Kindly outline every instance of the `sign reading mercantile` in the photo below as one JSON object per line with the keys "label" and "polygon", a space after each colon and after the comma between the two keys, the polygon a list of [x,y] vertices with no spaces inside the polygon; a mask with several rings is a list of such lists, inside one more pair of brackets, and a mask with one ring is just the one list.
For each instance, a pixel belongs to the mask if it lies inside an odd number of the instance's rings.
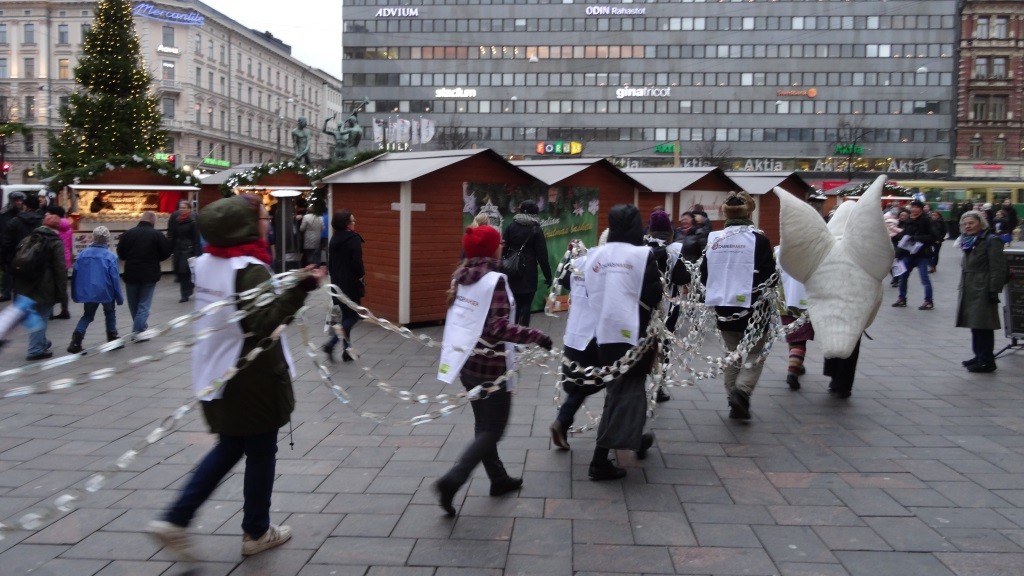
{"label": "sign reading mercantile", "polygon": [[185,12],[179,12],[160,8],[148,3],[141,3],[136,5],[133,11],[133,15],[154,20],[176,24],[199,26],[205,25],[205,17],[197,12],[193,11]]}

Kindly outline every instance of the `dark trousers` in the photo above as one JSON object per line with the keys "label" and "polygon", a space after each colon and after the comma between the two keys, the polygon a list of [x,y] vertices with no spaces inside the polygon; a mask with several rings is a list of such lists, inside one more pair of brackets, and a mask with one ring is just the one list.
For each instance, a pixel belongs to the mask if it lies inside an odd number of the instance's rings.
{"label": "dark trousers", "polygon": [[8,299],[12,298],[13,280],[13,276],[10,272],[5,270],[0,278],[0,297]]}
{"label": "dark trousers", "polygon": [[176,274],[179,284],[181,299],[188,299],[193,294],[194,286],[191,272],[181,274]]}
{"label": "dark trousers", "polygon": [[[471,402],[474,418],[474,438],[461,455],[453,467],[438,481],[448,489],[457,489],[467,481],[477,465],[482,463],[491,482],[502,480],[508,476],[498,454],[497,445],[503,435],[509,419],[511,407],[511,396],[507,391],[501,390],[490,395],[484,399]],[[484,380],[461,376],[460,380],[467,391],[484,382]]]}
{"label": "dark trousers", "polygon": [[[343,345],[343,350],[347,350],[350,346],[351,336],[351,331],[355,324],[361,320],[360,316],[354,310],[343,304],[337,303],[341,307],[342,313],[341,326],[344,334]],[[335,331],[331,330],[330,335],[325,347],[332,351],[340,340]],[[357,305],[360,302],[356,300]]]}
{"label": "dark trousers", "polygon": [[[604,384],[593,384],[579,385],[572,382],[564,382],[563,387],[566,397],[558,412],[556,419],[561,426],[563,431],[568,431],[573,424],[575,415],[588,397],[604,389]],[[597,343],[595,338],[589,342],[587,348],[581,351],[565,347],[564,352],[567,359],[578,363],[583,367],[599,365]],[[570,371],[565,365],[560,368],[567,378],[577,378],[583,375]]]}
{"label": "dark trousers", "polygon": [[972,341],[972,348],[976,359],[982,363],[994,363],[994,330],[978,329],[971,329]]}
{"label": "dark trousers", "polygon": [[210,496],[223,478],[227,475],[244,454],[246,458],[243,488],[243,509],[242,530],[252,538],[260,538],[269,529],[271,499],[275,475],[277,444],[277,430],[270,432],[248,436],[231,436],[220,433],[218,443],[204,458],[197,467],[175,503],[168,509],[164,517],[165,521],[187,528],[198,509]]}
{"label": "dark trousers", "polygon": [[521,326],[529,326],[532,309],[532,302],[537,291],[536,290],[526,293],[512,293],[516,304],[515,323]]}
{"label": "dark trousers", "polygon": [[859,338],[855,347],[851,355],[847,359],[833,358],[826,358],[824,362],[824,375],[831,377],[832,381],[832,387],[839,392],[851,392],[854,381],[856,368],[860,352],[861,339]]}

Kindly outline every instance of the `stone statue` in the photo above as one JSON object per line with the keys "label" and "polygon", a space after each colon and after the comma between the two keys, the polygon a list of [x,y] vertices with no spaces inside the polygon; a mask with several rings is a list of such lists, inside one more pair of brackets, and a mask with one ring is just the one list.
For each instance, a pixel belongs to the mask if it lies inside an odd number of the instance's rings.
{"label": "stone statue", "polygon": [[367,97],[362,102],[354,108],[350,115],[335,129],[331,129],[330,125],[337,115],[333,114],[325,120],[322,132],[334,137],[335,143],[331,162],[346,160],[353,156],[362,138],[363,130],[358,119],[358,112],[370,102]]}
{"label": "stone statue", "polygon": [[311,164],[309,155],[312,138],[311,130],[307,126],[307,119],[304,117],[298,117],[298,126],[291,132],[295,153],[294,160],[307,165]]}

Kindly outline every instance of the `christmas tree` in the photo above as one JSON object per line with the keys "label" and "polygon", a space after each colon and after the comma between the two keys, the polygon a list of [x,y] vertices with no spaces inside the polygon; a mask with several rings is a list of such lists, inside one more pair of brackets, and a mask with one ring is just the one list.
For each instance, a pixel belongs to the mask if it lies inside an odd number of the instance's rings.
{"label": "christmas tree", "polygon": [[83,55],[75,69],[75,80],[80,88],[70,95],[67,106],[60,111],[64,124],[63,130],[56,136],[50,135],[50,170],[60,172],[76,168],[99,159],[129,155],[150,156],[164,145],[166,135],[161,129],[161,119],[156,98],[149,93],[152,77],[143,65],[138,38],[135,31],[130,0],[99,0],[95,20],[84,41]]}

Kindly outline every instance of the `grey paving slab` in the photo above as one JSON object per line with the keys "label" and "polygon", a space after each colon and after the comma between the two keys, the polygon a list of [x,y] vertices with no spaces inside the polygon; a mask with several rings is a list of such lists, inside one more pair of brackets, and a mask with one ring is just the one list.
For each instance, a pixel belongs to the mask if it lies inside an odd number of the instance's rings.
{"label": "grey paving slab", "polygon": [[[246,559],[241,556],[242,465],[232,472],[189,527],[197,542],[202,575],[264,574],[310,576],[497,576],[503,574],[661,574],[844,576],[896,574],[1017,576],[1024,561],[1024,381],[1024,354],[1016,350],[1000,359],[997,373],[972,376],[958,365],[969,349],[969,332],[952,328],[957,266],[954,251],[946,251],[934,279],[936,311],[883,308],[865,341],[852,398],[840,401],[828,395],[818,345],[810,343],[803,389],[792,393],[784,383],[786,359],[782,345],[772,352],[752,401],[753,419],[748,425],[728,421],[724,389],[718,380],[671,388],[672,400],[659,406],[650,426],[658,440],[646,462],[618,453],[629,474],[622,482],[589,482],[586,472],[594,444],[594,431],[571,436],[572,451],[553,450],[546,430],[554,415],[552,378],[525,367],[500,453],[510,472],[525,477],[522,491],[492,499],[482,469],[457,496],[458,518],[446,518],[438,507],[430,484],[453,464],[474,432],[469,409],[418,427],[381,425],[359,417],[358,411],[375,410],[403,420],[424,411],[383,394],[356,364],[332,364],[335,378],[353,395],[349,408],[333,400],[299,350],[301,336],[293,329],[291,344],[300,355],[292,450],[281,440],[272,518],[292,525],[296,538],[279,549]],[[189,399],[187,352],[75,388],[0,402],[0,521],[7,522],[82,482],[142,440],[159,421]],[[0,532],[1,574],[171,576],[187,571],[141,534],[146,522],[160,514],[214,440],[194,411],[176,431],[147,449],[97,493],[86,493],[78,509],[33,532]],[[432,378],[437,352],[360,323],[354,340],[366,367],[400,387],[431,395],[443,388]],[[9,386],[73,377],[157,351],[174,337],[78,361]],[[152,323],[165,322],[190,310],[177,302],[177,287],[167,279],[159,284]],[[14,342],[0,351],[0,370],[23,364],[24,334],[13,334]],[[69,340],[73,322],[53,321],[49,333],[59,351]],[[559,338],[565,321],[536,314],[532,323]],[[441,327],[427,326],[416,330],[439,338]],[[599,414],[602,396],[594,396],[587,408]],[[128,329],[127,314],[119,310],[118,327]]]}

